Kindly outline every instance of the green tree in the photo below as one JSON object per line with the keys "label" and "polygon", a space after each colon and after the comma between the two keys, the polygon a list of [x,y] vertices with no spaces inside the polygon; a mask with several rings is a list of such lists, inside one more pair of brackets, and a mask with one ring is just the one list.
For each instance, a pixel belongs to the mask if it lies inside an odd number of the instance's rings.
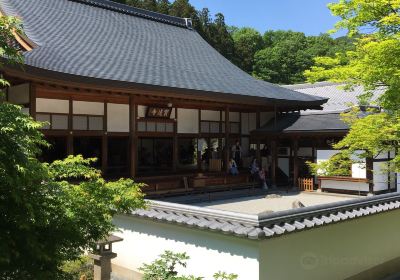
{"label": "green tree", "polygon": [[337,39],[333,39],[329,34],[321,34],[318,36],[307,36],[301,32],[278,30],[277,31],[269,30],[263,34],[264,48],[255,53],[253,68],[253,75],[260,79],[271,82],[285,84],[289,84],[305,82],[304,71],[308,69],[315,64],[314,58],[318,56],[329,56],[333,57],[337,52],[350,49],[351,43],[341,38]]}
{"label": "green tree", "polygon": [[326,79],[338,82],[346,82],[349,88],[356,85],[362,85],[367,92],[377,89],[384,89],[383,95],[379,98],[378,103],[384,110],[361,118],[356,116],[352,118],[350,132],[343,140],[337,144],[335,148],[346,149],[350,151],[364,150],[360,157],[373,157],[382,152],[397,151],[393,162],[395,170],[400,171],[400,156],[399,152],[400,134],[399,124],[400,118],[400,46],[399,42],[400,36],[400,0],[383,0],[379,1],[359,0],[342,0],[336,3],[328,5],[333,14],[342,18],[335,26],[335,31],[342,29],[348,30],[348,37],[355,40],[355,50],[337,54],[334,58],[322,57],[316,58],[316,66],[305,73],[310,81],[316,81]]}
{"label": "green tree", "polygon": [[[106,182],[101,176],[99,171],[89,166],[94,159],[84,159],[80,156],[69,158],[49,164],[41,163],[37,158],[42,148],[48,145],[39,130],[42,125],[20,111],[21,107],[6,103],[2,98],[0,102],[0,250],[0,279],[58,279],[68,276],[62,270],[62,265],[67,261],[78,260],[85,250],[92,248],[97,240],[104,238],[116,229],[112,223],[112,216],[117,213],[128,213],[137,208],[145,206],[140,186],[127,178],[112,182]],[[21,33],[20,23],[15,18],[0,16],[0,53],[7,59],[7,63],[20,63],[22,59],[20,53],[9,44],[14,40],[13,32]],[[2,86],[8,85],[7,81],[0,79]]]}
{"label": "green tree", "polygon": [[311,170],[311,174],[319,176],[351,176],[351,170],[352,162],[351,157],[348,151],[344,151],[346,152],[339,153],[332,156],[329,160],[320,162],[321,163],[307,162],[307,164]]}
{"label": "green tree", "polygon": [[308,44],[306,36],[300,32],[284,31],[272,32],[270,31],[265,33],[264,37],[267,47],[259,51],[255,54],[254,61],[253,75],[256,77],[269,82],[285,84],[289,84],[301,82],[305,80],[302,72],[312,66],[312,56],[307,50]]}
{"label": "green tree", "polygon": [[[204,277],[197,277],[192,275],[186,276],[178,275],[177,266],[186,267],[187,261],[191,258],[185,253],[175,253],[170,251],[166,251],[157,259],[149,264],[144,264],[140,269],[143,273],[143,280],[200,280]],[[229,274],[221,271],[214,274],[213,276],[215,280],[235,280],[238,276],[235,274]]]}
{"label": "green tree", "polygon": [[234,62],[243,70],[249,73],[253,71],[254,56],[256,52],[263,48],[263,40],[261,34],[256,30],[252,28],[246,27],[242,27],[244,28],[233,29],[231,33],[235,46],[235,58]]}

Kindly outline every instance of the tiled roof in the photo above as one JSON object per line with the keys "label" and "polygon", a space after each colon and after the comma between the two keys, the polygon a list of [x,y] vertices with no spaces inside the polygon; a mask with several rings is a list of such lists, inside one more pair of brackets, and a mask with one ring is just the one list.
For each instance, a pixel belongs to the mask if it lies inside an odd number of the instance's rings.
{"label": "tiled roof", "polygon": [[212,231],[252,239],[260,239],[276,237],[281,235],[315,228],[367,216],[400,209],[400,193],[387,194],[322,205],[314,206],[271,213],[255,215],[251,215],[224,211],[180,204],[156,201],[150,201],[150,209],[134,211],[132,215],[143,218],[161,222],[175,224],[198,229]]}
{"label": "tiled roof", "polygon": [[192,94],[202,94],[208,98],[211,94],[247,100],[249,97],[263,105],[280,104],[298,104],[310,107],[316,107],[326,102],[325,98],[303,94],[272,84],[257,80],[234,65],[215,50],[195,31],[181,26],[183,20],[133,8],[119,4],[114,4],[106,0],[0,0],[2,10],[8,15],[14,15],[22,18],[26,35],[38,46],[25,54],[25,64],[32,67],[31,72],[37,69],[68,75],[97,79],[101,81],[122,82],[133,85],[156,86],[171,89],[186,89]]}
{"label": "tiled roof", "polygon": [[331,131],[347,131],[349,128],[349,126],[341,120],[340,112],[321,112],[317,113],[309,114],[291,113],[278,116],[276,123],[274,119],[273,119],[260,128],[252,132],[253,134],[262,133],[267,133],[271,132],[282,133],[310,132],[317,132],[322,131],[326,132]]}
{"label": "tiled roof", "polygon": [[[294,90],[298,92],[314,96],[317,96],[330,99],[322,106],[324,112],[329,112],[342,111],[349,108],[349,104],[358,104],[358,100],[357,97],[365,93],[365,92],[362,86],[356,86],[351,90],[347,90],[343,89],[343,84],[327,82],[319,82],[312,84],[303,84],[287,85],[282,87]],[[378,97],[382,95],[384,91],[383,87],[382,89],[376,89],[373,93],[372,101],[378,100]],[[313,112],[311,111],[307,111],[304,113]]]}

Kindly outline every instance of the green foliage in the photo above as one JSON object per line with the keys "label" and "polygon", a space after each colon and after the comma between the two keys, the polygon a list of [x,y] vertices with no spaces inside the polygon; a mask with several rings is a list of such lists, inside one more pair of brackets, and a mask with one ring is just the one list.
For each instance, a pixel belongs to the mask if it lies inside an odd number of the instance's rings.
{"label": "green foliage", "polygon": [[[107,182],[101,178],[99,171],[89,166],[91,160],[86,160],[79,156],[75,157],[71,156],[63,161],[57,161],[51,164],[41,163],[35,158],[39,151],[39,146],[45,144],[42,136],[37,129],[40,125],[29,117],[23,114],[17,106],[1,103],[0,108],[0,156],[0,209],[2,213],[0,221],[5,230],[0,232],[0,249],[2,253],[0,261],[0,278],[13,279],[57,279],[65,276],[61,268],[65,262],[77,260],[86,250],[92,248],[97,240],[102,239],[115,230],[112,220],[113,215],[117,213],[128,213],[137,208],[146,207],[140,190],[141,184],[137,184],[128,179],[121,179],[115,182]],[[68,180],[78,179],[82,180],[74,184]]]}
{"label": "green foliage", "polygon": [[175,280],[198,279],[202,278],[196,278],[192,276],[185,277],[181,276],[178,276],[178,272],[176,271],[176,267],[179,266],[186,267],[186,262],[189,258],[186,253],[174,253],[170,251],[165,251],[160,257],[150,264],[144,264],[140,269],[143,273],[143,280]]}
{"label": "green foliage", "polygon": [[[22,33],[22,28],[20,20],[14,17],[0,16],[0,56],[7,58],[7,62],[13,64],[22,63],[22,57],[17,49],[16,49],[9,43],[15,40],[14,33]],[[1,77],[0,80],[0,86],[7,86],[8,82]]]}
{"label": "green foliage", "polygon": [[[49,164],[41,163],[37,158],[42,148],[48,146],[39,129],[43,125],[20,111],[20,107],[0,101],[0,222],[2,230],[0,230],[0,279],[63,279],[72,276],[62,270],[65,262],[78,260],[83,253],[94,246],[96,241],[105,237],[115,230],[111,218],[117,213],[128,213],[137,208],[145,207],[141,186],[129,179],[121,179],[115,182],[107,182],[101,178],[100,172],[89,166],[94,159],[84,159],[80,156],[72,157]],[[19,53],[6,43],[13,39],[13,32],[20,32],[18,21],[12,18],[0,17],[0,52],[7,57],[9,63],[17,63],[23,61]],[[2,79],[3,86],[8,83]]]}
{"label": "green foliage", "polygon": [[306,162],[310,169],[311,174],[318,176],[351,176],[351,169],[352,161],[350,155],[347,151],[341,151],[336,154],[332,156],[329,160],[320,162],[321,163]]}
{"label": "green foliage", "polygon": [[229,274],[225,272],[220,272],[222,271],[215,273],[213,276],[215,280],[233,280],[238,279],[238,275],[234,274]]}
{"label": "green foliage", "polygon": [[73,261],[71,261],[67,262],[62,265],[62,271],[66,274],[66,278],[68,278],[72,280],[93,280],[93,262],[90,258],[86,256],[83,256],[78,259]]}
{"label": "green foliage", "polygon": [[390,151],[396,151],[396,156],[393,162],[396,170],[400,170],[399,146],[400,136],[399,130],[400,102],[400,46],[399,42],[400,36],[400,0],[382,0],[378,1],[360,0],[342,0],[337,3],[333,3],[328,6],[335,16],[342,18],[335,26],[334,32],[340,29],[348,29],[348,38],[355,38],[355,49],[347,52],[337,53],[335,57],[317,57],[315,66],[305,73],[310,82],[328,79],[337,82],[346,82],[349,88],[355,85],[363,85],[368,94],[375,89],[384,89],[384,93],[377,102],[383,108],[382,112],[371,114],[363,118],[352,118],[350,133],[340,142],[335,147],[351,151],[364,150],[360,157],[368,156],[373,157],[380,153],[386,153]]}
{"label": "green foliage", "polygon": [[323,55],[334,56],[336,51],[343,49],[351,49],[351,43],[340,38],[334,39],[325,33],[318,36],[307,36],[301,32],[287,31],[279,30],[277,31],[266,31],[263,37],[265,47],[257,51],[254,56],[253,75],[258,78],[267,81],[275,83],[286,84],[300,83],[305,81],[304,71],[315,65],[314,57]]}
{"label": "green foliage", "polygon": [[254,57],[255,53],[263,47],[263,40],[261,34],[256,30],[252,28],[246,27],[241,28],[233,29],[232,35],[235,45],[236,64],[243,70],[249,73],[253,71]]}
{"label": "green foliage", "polygon": [[[165,251],[161,256],[150,264],[144,264],[140,269],[143,273],[143,280],[200,280],[204,277],[197,277],[192,275],[184,276],[178,275],[177,267],[186,267],[187,261],[191,258],[185,253],[176,253],[169,251]],[[235,274],[229,274],[225,272],[218,272],[213,275],[214,279],[219,280],[235,280],[238,276]]]}

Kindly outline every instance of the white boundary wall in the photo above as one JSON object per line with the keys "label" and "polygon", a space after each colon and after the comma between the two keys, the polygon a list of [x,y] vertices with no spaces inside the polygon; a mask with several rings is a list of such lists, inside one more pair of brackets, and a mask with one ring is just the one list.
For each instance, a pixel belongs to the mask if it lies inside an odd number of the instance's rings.
{"label": "white boundary wall", "polygon": [[187,268],[180,271],[182,273],[203,276],[206,280],[213,279],[212,275],[219,271],[225,271],[231,273],[235,273],[239,275],[239,280],[246,280],[259,279],[258,243],[244,238],[238,238],[217,233],[188,228],[180,226],[154,222],[129,216],[116,216],[114,222],[121,231],[114,234],[123,238],[123,242],[115,243],[112,250],[118,254],[117,258],[113,260],[113,264],[131,270],[136,271],[145,263],[150,263],[166,250],[170,250],[174,252],[186,252],[190,257]]}

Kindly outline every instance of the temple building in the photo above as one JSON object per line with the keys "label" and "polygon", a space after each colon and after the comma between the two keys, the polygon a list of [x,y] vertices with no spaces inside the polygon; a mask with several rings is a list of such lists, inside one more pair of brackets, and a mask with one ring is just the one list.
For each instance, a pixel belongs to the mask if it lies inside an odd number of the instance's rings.
{"label": "temple building", "polygon": [[99,158],[97,165],[107,177],[127,176],[138,177],[147,177],[203,171],[221,172],[226,167],[230,156],[229,149],[237,140],[241,143],[243,158],[249,157],[251,143],[250,132],[262,126],[281,113],[309,109],[320,109],[327,99],[305,94],[255,79],[234,65],[215,50],[192,28],[190,20],[163,15],[107,1],[93,0],[27,0],[1,0],[2,14],[21,17],[24,27],[24,34],[17,34],[16,42],[24,52],[24,66],[4,66],[2,72],[12,85],[8,90],[8,101],[21,105],[33,118],[49,123],[42,131],[53,147],[43,153],[43,160],[49,161],[73,154]]}
{"label": "temple building", "polygon": [[[191,19],[168,16],[104,0],[0,0],[1,14],[22,19],[24,34],[15,34],[14,44],[24,55],[24,65],[2,65],[1,73],[11,84],[6,91],[6,101],[20,105],[23,111],[46,124],[41,130],[52,146],[41,155],[41,160],[49,162],[72,154],[99,158],[95,165],[108,178],[129,177],[146,184],[144,190],[151,199],[147,209],[137,210],[128,215],[115,215],[114,222],[123,241],[112,245],[117,257],[112,262],[112,279],[141,279],[140,266],[152,261],[166,250],[189,253],[190,259],[186,267],[179,272],[213,278],[214,273],[222,270],[247,280],[270,279],[380,279],[396,271],[400,264],[400,253],[396,244],[400,244],[399,223],[400,198],[397,175],[390,172],[371,172],[394,157],[390,152],[351,167],[351,177],[314,178],[306,167],[306,161],[316,162],[325,160],[335,153],[331,145],[344,137],[350,129],[339,116],[364,91],[360,87],[349,93],[341,92],[337,84],[323,83],[308,85],[280,86],[258,80],[239,69],[209,45],[192,27]],[[269,190],[264,189],[250,176],[248,167],[255,158],[265,171]],[[227,175],[230,159],[236,159],[240,171],[237,176]]]}

